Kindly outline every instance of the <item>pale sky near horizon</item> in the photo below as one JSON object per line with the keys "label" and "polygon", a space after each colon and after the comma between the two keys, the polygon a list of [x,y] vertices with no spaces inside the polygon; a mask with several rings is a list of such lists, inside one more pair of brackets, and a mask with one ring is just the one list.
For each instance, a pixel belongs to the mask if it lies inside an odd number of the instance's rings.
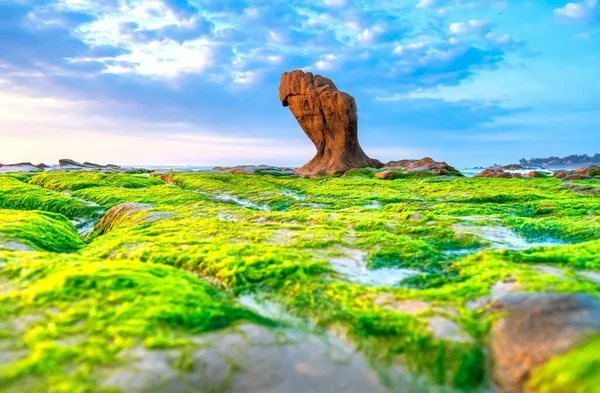
{"label": "pale sky near horizon", "polygon": [[27,161],[54,163],[60,158],[131,165],[210,165],[253,164],[300,165],[314,156],[314,149],[286,107],[277,100],[281,72],[302,69],[332,78],[340,89],[355,96],[359,109],[359,139],[367,154],[382,161],[430,156],[459,167],[514,162],[524,158],[600,152],[600,3],[596,0],[567,1],[431,0],[0,0],[0,163]]}

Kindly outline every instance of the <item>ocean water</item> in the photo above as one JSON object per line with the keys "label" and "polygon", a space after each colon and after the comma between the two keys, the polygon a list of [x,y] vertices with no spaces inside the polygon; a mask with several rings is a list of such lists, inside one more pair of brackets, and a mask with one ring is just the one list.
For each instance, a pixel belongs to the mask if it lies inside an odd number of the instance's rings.
{"label": "ocean water", "polygon": [[[544,174],[551,175],[557,171],[563,170],[561,169],[547,169],[536,167],[532,167],[527,169],[515,170],[505,170],[505,172],[512,173],[519,173],[523,175],[528,173],[532,171],[537,171]],[[476,168],[467,168],[459,169],[461,173],[463,173],[467,177],[472,177],[477,174],[488,168],[478,167]]]}

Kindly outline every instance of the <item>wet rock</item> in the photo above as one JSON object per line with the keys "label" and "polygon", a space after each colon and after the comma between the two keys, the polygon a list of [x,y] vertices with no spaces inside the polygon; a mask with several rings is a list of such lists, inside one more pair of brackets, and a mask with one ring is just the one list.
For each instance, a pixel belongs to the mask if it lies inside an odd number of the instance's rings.
{"label": "wet rock", "polygon": [[410,314],[416,314],[431,308],[431,306],[428,302],[416,300],[399,300],[395,298],[392,294],[386,293],[381,293],[375,298],[374,305],[382,307],[387,310],[392,311],[404,312]]}
{"label": "wet rock", "polygon": [[596,176],[600,174],[600,167],[596,166],[590,166],[592,167],[582,168],[578,169],[574,171],[574,174],[577,175],[592,177]]}
{"label": "wet rock", "polygon": [[24,252],[28,252],[35,251],[35,248],[26,244],[24,244],[15,240],[3,241],[1,237],[0,240],[0,250],[17,251]]}
{"label": "wet rock", "polygon": [[554,172],[553,177],[556,178],[563,179],[571,173],[567,171],[565,171]]}
{"label": "wet rock", "polygon": [[532,171],[523,175],[524,178],[542,178],[546,176],[537,171]]}
{"label": "wet rock", "polygon": [[586,271],[582,272],[579,272],[579,275],[584,277],[597,283],[600,284],[600,272],[590,271]]}
{"label": "wet rock", "polygon": [[469,334],[464,331],[460,325],[448,318],[441,316],[435,316],[426,319],[432,332],[434,337],[440,340],[453,341],[458,342],[471,343],[475,342]]}
{"label": "wet rock", "polygon": [[229,393],[293,393],[316,392],[345,393],[383,392],[387,391],[377,375],[371,368],[365,358],[346,345],[331,337],[327,338],[296,332],[275,331],[252,324],[244,324],[232,329],[197,337],[198,348],[186,354],[176,350],[164,351],[139,348],[125,352],[121,356],[127,366],[119,370],[107,370],[107,376],[102,386],[134,393],[156,391],[175,393],[210,391]]}
{"label": "wet rock", "polygon": [[296,70],[282,75],[279,90],[279,98],[284,107],[288,107],[306,134],[317,148],[317,154],[313,159],[302,167],[295,170],[296,175],[303,176],[331,175],[345,172],[350,169],[366,166],[378,168],[384,166],[380,161],[369,158],[361,148],[358,139],[358,123],[357,108],[354,98],[348,94],[340,91],[332,81],[319,75]]}
{"label": "wet rock", "polygon": [[388,170],[401,169],[410,172],[428,172],[438,176],[444,176],[448,175],[463,176],[458,170],[444,162],[438,162],[429,157],[426,157],[419,160],[408,160],[390,161],[381,169]]}
{"label": "wet rock", "polygon": [[495,168],[497,169],[488,168],[481,172],[473,176],[473,177],[494,178],[513,178],[512,174],[508,173],[501,169]]}
{"label": "wet rock", "polygon": [[592,335],[600,332],[600,302],[595,296],[584,294],[515,294],[501,297],[491,310],[507,313],[507,316],[496,322],[491,332],[491,348],[493,364],[493,378],[503,392],[512,393],[519,393],[527,391],[525,387],[532,369],[544,364],[556,356],[568,352],[584,342]]}
{"label": "wet rock", "polygon": [[588,180],[592,178],[593,177],[577,174],[568,174],[562,179],[565,180],[569,180],[567,181],[576,180]]}
{"label": "wet rock", "polygon": [[366,259],[367,253],[361,250],[351,249],[341,247],[330,249],[338,254],[345,254],[341,256],[328,257],[328,259],[331,264],[332,269],[341,275],[345,279],[349,281],[375,287],[392,286],[396,285],[404,279],[420,274],[420,272],[411,269],[391,267],[387,268],[367,269]]}

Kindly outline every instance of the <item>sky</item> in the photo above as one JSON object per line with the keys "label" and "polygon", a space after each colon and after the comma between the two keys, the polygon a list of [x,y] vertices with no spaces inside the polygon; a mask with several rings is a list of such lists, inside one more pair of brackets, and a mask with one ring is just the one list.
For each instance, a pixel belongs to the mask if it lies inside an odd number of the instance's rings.
{"label": "sky", "polygon": [[131,165],[222,165],[249,164],[300,165],[312,158],[316,151],[287,108],[278,101],[278,86],[282,72],[298,69],[327,76],[357,100],[360,142],[367,155],[384,161],[429,156],[458,167],[513,163],[525,158],[600,152],[600,1],[425,0],[0,0],[0,163],[28,161],[54,163],[60,158]]}

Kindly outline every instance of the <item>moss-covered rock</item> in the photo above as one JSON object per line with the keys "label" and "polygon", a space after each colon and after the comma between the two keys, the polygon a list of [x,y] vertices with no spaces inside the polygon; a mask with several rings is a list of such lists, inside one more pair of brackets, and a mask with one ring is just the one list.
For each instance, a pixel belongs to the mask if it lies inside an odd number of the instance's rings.
{"label": "moss-covered rock", "polygon": [[[82,173],[56,173],[31,176],[0,176],[0,237],[7,245],[0,253],[0,342],[9,360],[1,370],[13,391],[102,391],[102,384],[131,351],[169,351],[176,346],[182,369],[193,367],[185,353],[194,353],[205,332],[229,328],[242,320],[263,326],[298,324],[316,334],[327,332],[350,342],[370,362],[382,382],[394,377],[401,368],[432,389],[467,391],[486,390],[488,381],[486,338],[501,314],[485,312],[490,300],[510,292],[583,293],[600,298],[600,284],[595,277],[600,271],[600,206],[597,194],[563,186],[559,178],[510,179],[418,177],[397,169],[403,176],[393,181],[383,181],[362,170],[345,177],[310,179],[229,174],[170,174],[167,183],[152,177]],[[263,310],[254,312],[238,304],[241,295],[261,296],[282,311]],[[93,223],[109,210],[84,244],[68,219]],[[577,348],[555,362],[572,365],[572,376],[585,375],[586,366],[573,366],[582,355]],[[561,385],[540,368],[530,382],[541,390]],[[599,188],[597,180],[582,180],[576,187]]]}

